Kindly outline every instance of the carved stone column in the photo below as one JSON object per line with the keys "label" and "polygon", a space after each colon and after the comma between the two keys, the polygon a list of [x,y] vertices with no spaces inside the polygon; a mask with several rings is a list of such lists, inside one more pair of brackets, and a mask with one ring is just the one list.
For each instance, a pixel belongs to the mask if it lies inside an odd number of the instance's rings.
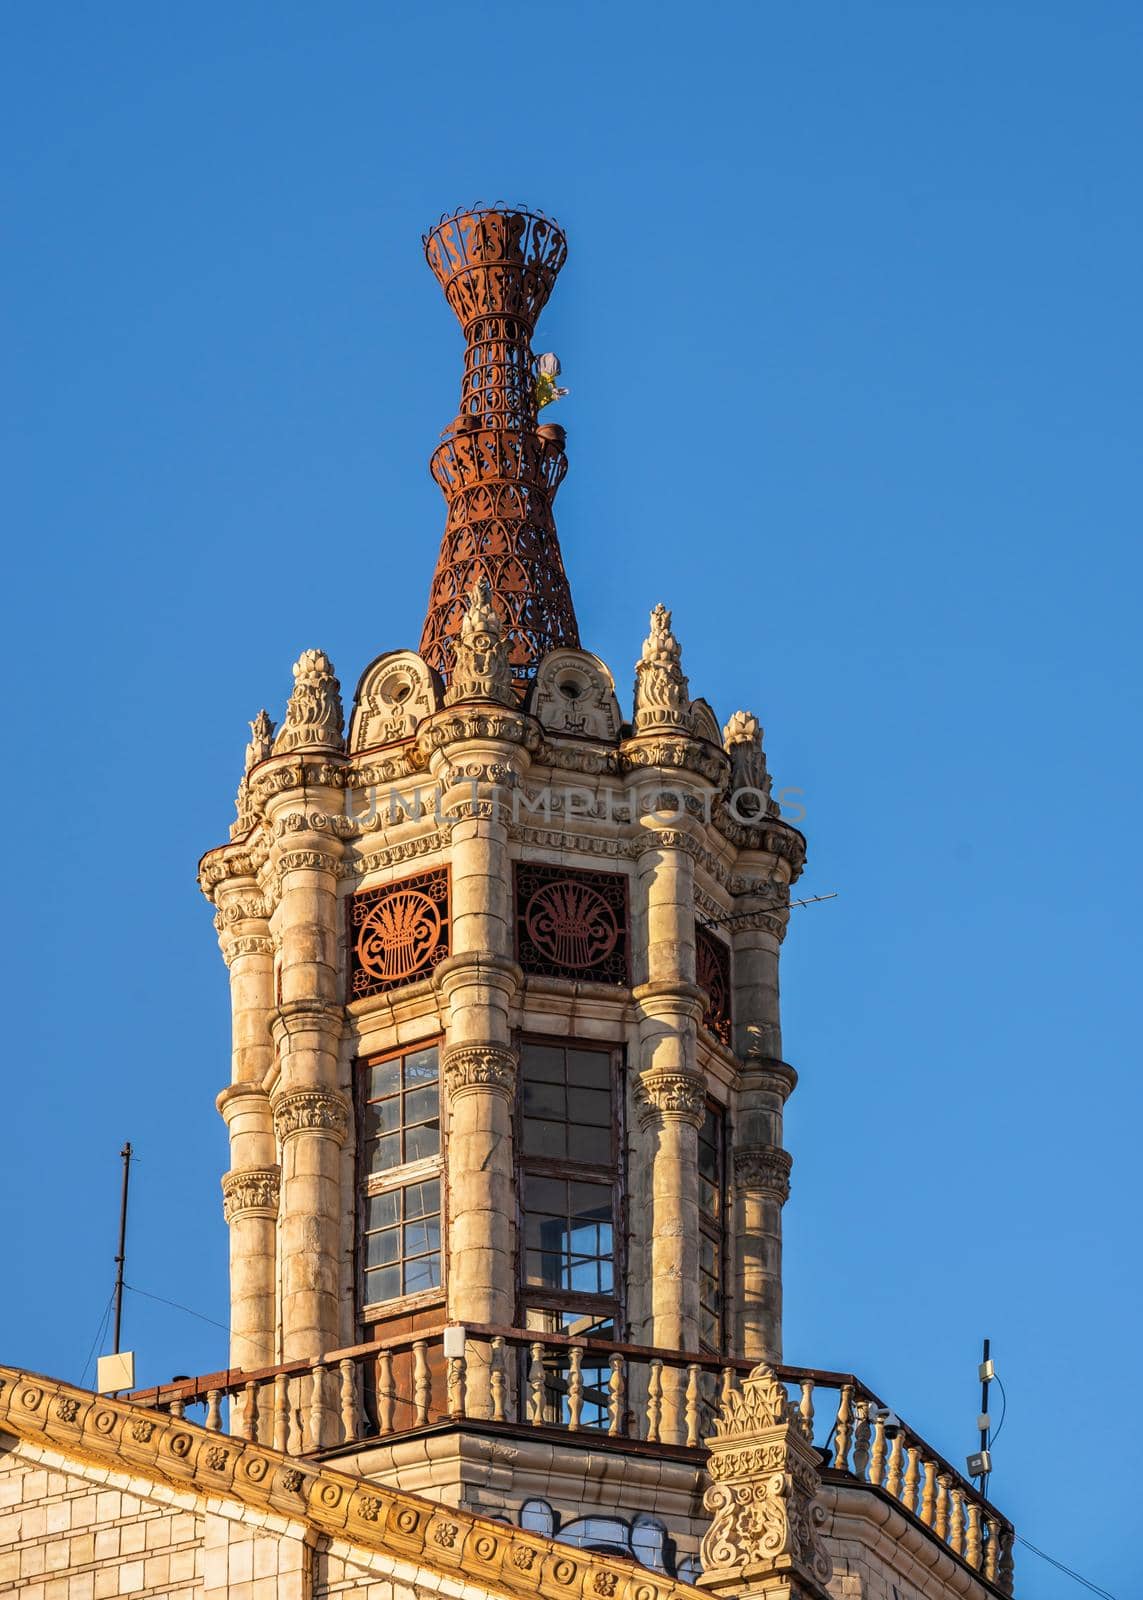
{"label": "carved stone column", "polygon": [[700,1548],[703,1570],[697,1585],[734,1598],[749,1596],[767,1600],[827,1600],[831,1563],[820,1540],[824,1513],[817,1500],[820,1483],[818,1453],[802,1433],[784,1386],[769,1367],[762,1363],[744,1380],[741,1392],[733,1389],[725,1398],[716,1421],[714,1436],[705,1441],[710,1451],[708,1470],[713,1482],[703,1501],[713,1520]]}
{"label": "carved stone column", "polygon": [[[633,991],[639,1012],[639,1075],[635,1088],[642,1162],[649,1164],[649,1183],[644,1182],[645,1235],[642,1342],[692,1352],[699,1347],[699,1231],[698,1132],[704,1116],[705,1083],[697,1067],[697,1031],[705,999],[695,984],[694,885],[689,836],[676,829],[648,833],[638,866],[638,899],[645,940],[648,979]],[[677,1383],[664,1381],[664,1439],[673,1443],[686,1437]]]}
{"label": "carved stone column", "polygon": [[222,1180],[224,1212],[229,1228],[230,1286],[230,1363],[236,1367],[257,1368],[275,1361],[276,1311],[276,1231],[279,1179],[272,1119],[264,1082],[274,1056],[270,1028],[274,1005],[273,954],[267,907],[253,878],[225,882],[217,892],[219,940],[229,971],[232,1013],[232,1052],[231,1085],[218,1096],[217,1106],[228,1127],[231,1167]]}

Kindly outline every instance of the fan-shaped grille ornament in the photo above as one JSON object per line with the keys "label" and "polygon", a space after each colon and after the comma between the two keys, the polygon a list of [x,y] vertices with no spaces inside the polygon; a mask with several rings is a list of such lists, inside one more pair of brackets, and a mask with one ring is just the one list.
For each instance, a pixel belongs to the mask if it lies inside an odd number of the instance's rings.
{"label": "fan-shaped grille ornament", "polygon": [[350,903],[351,959],[350,999],[356,999],[388,990],[428,975],[449,952],[449,912],[447,868],[355,895]]}
{"label": "fan-shaped grille ornament", "polygon": [[579,647],[578,630],[551,506],[567,467],[562,427],[537,424],[537,375],[531,333],[566,257],[566,237],[551,219],[524,210],[476,207],[442,219],[424,240],[427,259],[465,333],[466,349],[460,408],[431,459],[430,468],[448,503],[447,517],[420,645],[420,654],[448,683],[467,596],[482,577],[487,578],[509,634],[512,673],[521,691],[531,679],[542,656],[557,646]]}
{"label": "fan-shaped grille ornament", "polygon": [[708,1004],[702,1020],[704,1028],[728,1048],[732,1041],[732,999],[730,953],[726,944],[703,928],[696,926],[696,983],[708,994]]}

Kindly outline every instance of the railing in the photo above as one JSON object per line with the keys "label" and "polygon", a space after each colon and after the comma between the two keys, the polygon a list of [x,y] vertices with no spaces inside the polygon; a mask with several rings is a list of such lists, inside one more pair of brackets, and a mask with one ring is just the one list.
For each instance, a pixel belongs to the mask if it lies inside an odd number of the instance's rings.
{"label": "railing", "polygon": [[[640,1450],[701,1451],[724,1395],[754,1363],[529,1330],[470,1325],[427,1329],[257,1371],[227,1371],[135,1392],[131,1399],[181,1417],[192,1407],[205,1407],[204,1425],[299,1455],[395,1437],[426,1428],[468,1420],[507,1429]],[[1008,1595],[1013,1591],[1013,1526],[949,1462],[898,1420],[880,1398],[852,1375],[783,1365],[778,1373],[788,1387],[802,1434],[821,1451],[824,1472],[871,1486],[900,1505],[967,1566]]]}

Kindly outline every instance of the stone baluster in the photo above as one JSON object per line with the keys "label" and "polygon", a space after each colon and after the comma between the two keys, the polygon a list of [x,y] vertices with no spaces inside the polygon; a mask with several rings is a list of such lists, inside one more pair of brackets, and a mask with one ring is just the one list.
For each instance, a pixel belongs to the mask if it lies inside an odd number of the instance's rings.
{"label": "stone baluster", "polygon": [[578,1431],[580,1427],[583,1405],[582,1350],[577,1346],[572,1346],[568,1352],[568,1377],[567,1381],[568,1427],[569,1431]]}
{"label": "stone baluster", "polygon": [[855,1476],[862,1480],[866,1479],[869,1463],[869,1443],[870,1439],[869,1402],[863,1398],[858,1398],[856,1405],[856,1424],[854,1432],[853,1468]]}
{"label": "stone baluster", "polygon": [[465,1398],[466,1376],[466,1356],[462,1354],[450,1356],[447,1361],[446,1376],[446,1401],[448,1417],[453,1420],[463,1419],[466,1414]]}
{"label": "stone baluster", "polygon": [[1013,1548],[1015,1535],[1013,1529],[1007,1525],[1002,1525],[999,1537],[999,1556],[996,1579],[997,1585],[1003,1593],[1011,1595],[1013,1591],[1014,1577],[1014,1555]]}
{"label": "stone baluster", "polygon": [[287,1449],[289,1417],[288,1381],[284,1373],[275,1374],[273,1389],[273,1448],[280,1453],[285,1453]]}
{"label": "stone baluster", "polygon": [[304,1440],[302,1425],[302,1413],[298,1398],[298,1390],[300,1385],[295,1382],[289,1386],[288,1421],[288,1433],[286,1447],[286,1452],[291,1455],[299,1455],[303,1452]]}
{"label": "stone baluster", "polygon": [[853,1392],[852,1385],[847,1384],[842,1386],[839,1398],[839,1406],[836,1420],[835,1447],[833,1465],[836,1470],[849,1471],[849,1452],[853,1412]]}
{"label": "stone baluster", "polygon": [[349,1358],[344,1358],[338,1363],[340,1412],[342,1435],[342,1442],[349,1443],[356,1441],[359,1436],[359,1416],[356,1391],[356,1369],[354,1361]]}
{"label": "stone baluster", "polygon": [[211,1431],[221,1431],[221,1391],[217,1389],[210,1389],[207,1393],[207,1404],[205,1422],[205,1427]]}
{"label": "stone baluster", "polygon": [[938,1538],[945,1541],[948,1535],[949,1521],[949,1491],[950,1479],[947,1472],[937,1470],[936,1479],[936,1499],[933,1526]]}
{"label": "stone baluster", "polygon": [[490,1375],[491,1412],[493,1421],[503,1422],[508,1419],[506,1414],[505,1373],[505,1347],[503,1338],[498,1336],[493,1338],[491,1346]]}
{"label": "stone baluster", "polygon": [[980,1570],[983,1558],[982,1531],[982,1519],[980,1506],[973,1500],[969,1500],[967,1506],[967,1530],[965,1550],[965,1557],[969,1565],[976,1570]]}
{"label": "stone baluster", "polygon": [[955,1554],[964,1555],[964,1493],[958,1486],[952,1486],[949,1495],[949,1513],[947,1541]]}
{"label": "stone baluster", "polygon": [[894,1429],[889,1449],[888,1470],[885,1487],[888,1493],[898,1499],[902,1499],[902,1489],[904,1458],[904,1450],[902,1433],[899,1426]]}
{"label": "stone baluster", "polygon": [[427,1354],[427,1341],[420,1339],[413,1343],[414,1365],[414,1389],[415,1425],[419,1427],[428,1424],[431,1401],[431,1377]]}
{"label": "stone baluster", "polygon": [[907,1464],[905,1473],[903,1493],[903,1502],[909,1510],[917,1514],[920,1509],[920,1446],[910,1441],[907,1448]]}
{"label": "stone baluster", "polygon": [[608,1432],[611,1437],[620,1436],[624,1431],[625,1387],[623,1357],[614,1352],[609,1358],[610,1374],[608,1382]]}
{"label": "stone baluster", "polygon": [[988,1516],[986,1520],[987,1538],[984,1555],[984,1573],[986,1578],[995,1583],[998,1575],[998,1567],[1000,1532],[1000,1522],[994,1517]]}
{"label": "stone baluster", "polygon": [[542,1342],[536,1341],[531,1346],[531,1359],[528,1376],[530,1407],[530,1422],[533,1427],[538,1427],[544,1424],[545,1392],[545,1371],[544,1360],[545,1348]]}
{"label": "stone baluster", "polygon": [[185,1402],[180,1398],[176,1398],[171,1401],[169,1408],[169,1414],[173,1417],[179,1419],[183,1418],[185,1414]]}
{"label": "stone baluster", "polygon": [[692,1363],[687,1366],[686,1409],[686,1442],[689,1447],[698,1447],[700,1440],[700,1425],[701,1421],[700,1406],[701,1392],[700,1388],[701,1366]]}
{"label": "stone baluster", "polygon": [[802,1379],[800,1385],[800,1397],[798,1409],[799,1420],[803,1437],[812,1443],[814,1434],[814,1379]]}
{"label": "stone baluster", "polygon": [[388,1435],[393,1429],[394,1404],[395,1400],[393,1374],[392,1352],[387,1349],[378,1352],[376,1372],[378,1432],[382,1436]]}
{"label": "stone baluster", "polygon": [[310,1451],[317,1451],[323,1448],[325,1441],[326,1406],[325,1401],[325,1381],[327,1369],[324,1363],[318,1362],[312,1367],[311,1378],[310,1403],[308,1421],[308,1447]]}
{"label": "stone baluster", "polygon": [[927,1459],[924,1462],[924,1482],[920,1508],[920,1519],[925,1526],[931,1527],[935,1526],[936,1506],[937,1470],[935,1463]]}
{"label": "stone baluster", "polygon": [[650,1361],[647,1389],[647,1427],[646,1438],[648,1442],[659,1442],[662,1416],[662,1389],[663,1363],[660,1358],[655,1358]]}
{"label": "stone baluster", "polygon": [[879,1407],[874,1417],[872,1445],[869,1466],[869,1482],[874,1485],[880,1487],[884,1479],[886,1460],[886,1436],[884,1415]]}
{"label": "stone baluster", "polygon": [[240,1427],[242,1437],[251,1440],[256,1440],[258,1436],[258,1385],[251,1380],[243,1384],[241,1404],[239,1406],[236,1395],[231,1407],[231,1432],[238,1432]]}

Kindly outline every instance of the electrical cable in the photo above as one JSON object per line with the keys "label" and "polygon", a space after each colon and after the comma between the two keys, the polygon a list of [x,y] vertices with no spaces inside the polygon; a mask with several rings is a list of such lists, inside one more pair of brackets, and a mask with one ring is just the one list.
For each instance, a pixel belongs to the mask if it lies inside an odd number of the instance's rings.
{"label": "electrical cable", "polygon": [[989,1430],[989,1448],[990,1450],[995,1440],[999,1435],[1005,1421],[1007,1404],[1006,1393],[1001,1379],[994,1372],[994,1380],[1000,1389],[1002,1397],[1002,1408],[1000,1420],[994,1432]]}
{"label": "electrical cable", "polygon": [[1024,1536],[1017,1533],[1015,1537],[1016,1541],[1063,1573],[1071,1578],[1104,1600],[1116,1600],[1115,1596],[1105,1589],[1099,1586],[1032,1544]]}
{"label": "electrical cable", "polygon": [[110,1316],[115,1294],[113,1289],[98,1326],[82,1370],[79,1385],[82,1388],[86,1386],[86,1379],[94,1355],[103,1337]]}

